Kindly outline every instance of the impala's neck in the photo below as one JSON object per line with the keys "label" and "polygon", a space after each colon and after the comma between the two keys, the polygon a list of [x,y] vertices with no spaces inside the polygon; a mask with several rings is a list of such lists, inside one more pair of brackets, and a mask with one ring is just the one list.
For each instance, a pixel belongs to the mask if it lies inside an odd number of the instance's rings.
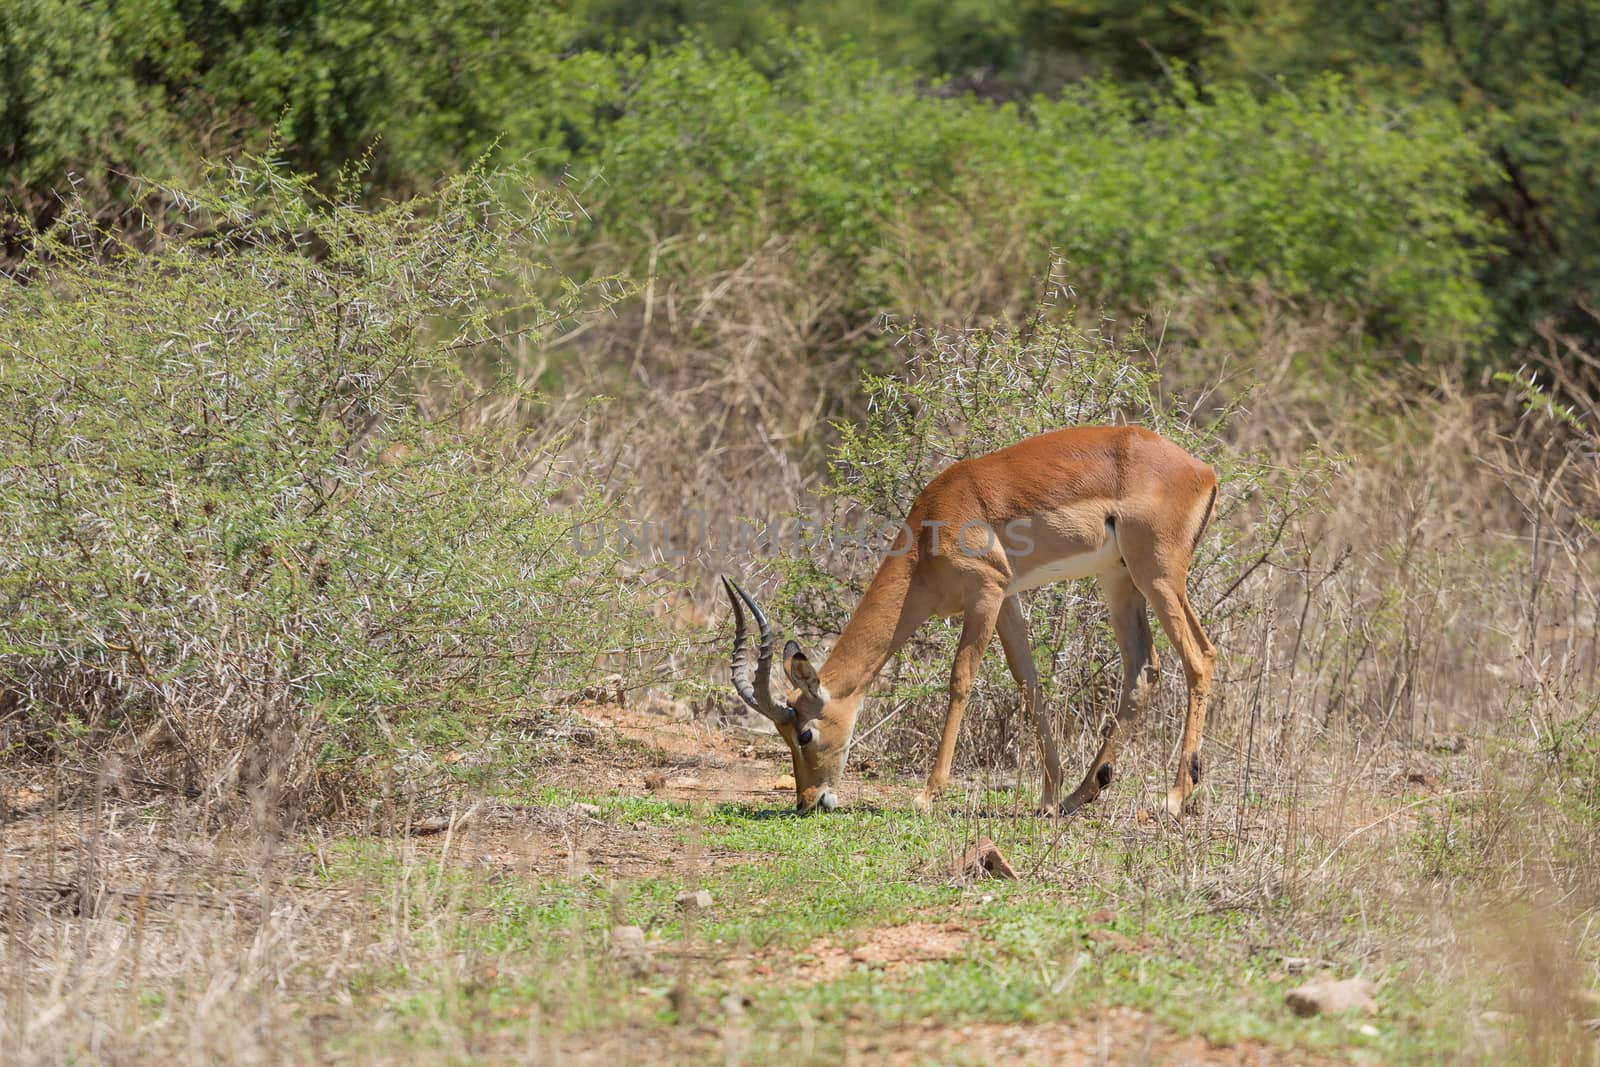
{"label": "impala's neck", "polygon": [[915,560],[913,553],[885,558],[818,675],[830,702],[839,701],[854,707],[888,661],[925,621],[928,614],[914,603],[912,584]]}

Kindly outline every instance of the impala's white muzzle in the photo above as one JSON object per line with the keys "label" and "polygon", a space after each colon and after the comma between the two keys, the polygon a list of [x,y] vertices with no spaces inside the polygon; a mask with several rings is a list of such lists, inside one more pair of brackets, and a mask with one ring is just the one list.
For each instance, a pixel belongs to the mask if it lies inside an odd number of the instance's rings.
{"label": "impala's white muzzle", "polygon": [[807,814],[813,811],[831,812],[837,808],[839,803],[835,794],[830,790],[824,790],[813,804],[808,806],[802,801],[797,802],[796,809],[800,814]]}

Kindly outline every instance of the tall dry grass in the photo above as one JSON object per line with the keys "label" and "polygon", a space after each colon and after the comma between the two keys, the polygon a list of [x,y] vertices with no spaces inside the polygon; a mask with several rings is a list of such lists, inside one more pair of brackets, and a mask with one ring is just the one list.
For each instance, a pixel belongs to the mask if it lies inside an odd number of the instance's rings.
{"label": "tall dry grass", "polygon": [[[1245,500],[1233,514],[1250,549],[1247,577],[1200,576],[1195,599],[1222,656],[1207,735],[1208,764],[1200,832],[1230,841],[1225,860],[1197,862],[1193,872],[1226,902],[1288,898],[1336,936],[1354,910],[1399,908],[1415,918],[1410,944],[1383,947],[1444,984],[1501,969],[1530,991],[1518,1001],[1540,1062],[1582,1062],[1590,1047],[1571,1035],[1572,992],[1595,985],[1600,897],[1600,417],[1595,359],[1554,335],[1511,377],[1469,376],[1453,362],[1380,364],[1353,375],[1340,369],[1361,329],[1342,315],[1290,311],[1265,297],[1249,313],[1258,348],[1238,351],[1239,323],[1175,314],[1152,325],[1151,353],[1167,389],[1215,408],[1237,401],[1244,413],[1228,422],[1225,447],[1292,473],[1309,454],[1337,462],[1319,503],[1278,528],[1248,529],[1261,512]],[[852,388],[816,369],[791,375],[774,354],[798,335],[781,301],[764,301],[735,335],[703,348],[656,327],[653,347],[675,374],[650,379],[649,403],[669,415],[644,434],[598,432],[592,442],[653,472],[629,502],[639,516],[670,525],[686,500],[767,516],[806,506],[818,478],[819,443],[829,440],[817,387],[849,418]],[[1091,587],[1064,590],[1036,643],[1069,766],[1086,766],[1114,704],[1115,652]],[[854,760],[924,774],[941,721],[952,636],[936,634],[902,654],[858,727]],[[969,707],[957,760],[974,788],[1017,785],[1017,807],[1031,803],[1040,770],[1014,684],[993,655]],[[725,701],[725,622],[711,574],[731,564],[760,581],[770,571],[756,554],[729,561],[706,552],[679,566],[688,587],[671,609],[700,644],[679,650],[660,683]],[[1183,681],[1169,652],[1159,692],[1114,788],[1100,803],[1107,817],[1137,820],[1164,788],[1178,740]],[[730,397],[733,407],[698,410],[706,396]]]}

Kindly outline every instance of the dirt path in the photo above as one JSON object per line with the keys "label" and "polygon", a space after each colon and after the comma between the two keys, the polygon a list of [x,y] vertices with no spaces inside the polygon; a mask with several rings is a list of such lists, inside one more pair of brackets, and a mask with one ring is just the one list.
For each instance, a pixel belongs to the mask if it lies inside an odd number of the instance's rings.
{"label": "dirt path", "polygon": [[[742,803],[782,810],[795,802],[790,758],[783,744],[769,729],[722,728],[699,721],[676,720],[632,708],[608,705],[589,705],[578,710],[583,721],[608,742],[597,746],[597,758],[580,758],[567,768],[551,767],[547,780],[593,793],[619,792],[635,795],[656,795],[685,802]],[[915,790],[878,781],[874,765],[852,765],[850,773],[851,800],[856,804],[909,805]],[[645,780],[664,779],[652,785]]]}

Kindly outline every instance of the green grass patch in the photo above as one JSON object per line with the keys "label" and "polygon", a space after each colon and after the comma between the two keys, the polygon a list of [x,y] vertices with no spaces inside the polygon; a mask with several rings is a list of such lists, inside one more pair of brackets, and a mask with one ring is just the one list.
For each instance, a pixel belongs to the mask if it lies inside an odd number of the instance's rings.
{"label": "green grass patch", "polygon": [[[571,1034],[625,1025],[649,1029],[673,1025],[684,981],[700,1011],[715,1013],[735,988],[750,997],[749,1028],[776,1052],[804,1033],[818,1052],[841,1045],[841,1033],[916,1025],[1071,1021],[1108,1006],[1142,1010],[1178,1033],[1224,1043],[1251,1040],[1388,1062],[1445,1061],[1457,1055],[1481,989],[1444,989],[1410,972],[1404,959],[1358,958],[1338,919],[1270,894],[1236,904],[1219,896],[1214,879],[1239,864],[1226,842],[1198,846],[1170,833],[1128,834],[1083,819],[1059,825],[1033,819],[991,821],[981,827],[1026,875],[1022,882],[961,882],[948,864],[980,829],[967,817],[860,808],[817,819],[746,805],[692,805],[663,798],[589,797],[609,824],[636,825],[675,861],[668,874],[616,884],[596,873],[559,881],[485,875],[467,865],[404,864],[380,843],[350,841],[331,851],[330,880],[363,879],[386,905],[402,898],[427,934],[429,965],[374,980],[369,989],[397,1019],[469,1018],[491,1036],[537,1011]],[[968,937],[949,959],[889,967],[860,962],[824,981],[797,980],[789,970],[820,937],[845,950],[868,940],[879,927],[956,920]],[[1284,993],[1301,979],[1284,973],[1290,955],[1323,960],[1337,973],[1378,980],[1382,1010],[1378,1018],[1297,1019],[1284,1006]],[[618,975],[605,962],[606,931],[615,921],[645,927],[666,964],[643,978]],[[690,922],[673,900],[678,890],[704,887],[715,898],[711,911]],[[769,967],[770,975],[753,981],[723,964],[752,954]],[[584,798],[569,790],[541,790],[533,800],[563,809]],[[1361,922],[1404,925],[1403,910],[1368,907]],[[485,980],[461,978],[491,961],[497,970]]]}

